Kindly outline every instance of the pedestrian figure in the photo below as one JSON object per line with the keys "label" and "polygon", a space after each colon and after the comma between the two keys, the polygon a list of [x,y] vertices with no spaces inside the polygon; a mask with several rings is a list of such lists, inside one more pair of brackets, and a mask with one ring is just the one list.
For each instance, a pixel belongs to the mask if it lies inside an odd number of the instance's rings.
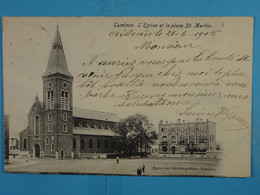
{"label": "pedestrian figure", "polygon": [[119,163],[119,157],[117,155],[116,161],[118,165]]}
{"label": "pedestrian figure", "polygon": [[145,171],[145,166],[143,162],[142,169],[143,174]]}
{"label": "pedestrian figure", "polygon": [[141,176],[142,171],[140,165],[137,169],[137,176]]}

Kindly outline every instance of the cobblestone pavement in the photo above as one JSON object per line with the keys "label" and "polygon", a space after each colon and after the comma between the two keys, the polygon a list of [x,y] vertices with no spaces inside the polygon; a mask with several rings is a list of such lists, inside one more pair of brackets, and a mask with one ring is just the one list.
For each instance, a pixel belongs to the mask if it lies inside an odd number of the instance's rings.
{"label": "cobblestone pavement", "polygon": [[133,159],[120,159],[119,165],[116,163],[116,159],[85,159],[81,160],[79,159],[67,160],[45,159],[21,159],[17,158],[15,159],[11,159],[10,164],[6,165],[5,168],[6,172],[31,173],[45,173],[68,174],[101,174],[124,175],[136,175],[136,171],[139,166],[145,165],[145,171],[142,175],[186,175],[216,175],[216,172],[218,169],[220,161],[215,159],[194,159],[188,158],[184,159],[178,158],[155,158]]}

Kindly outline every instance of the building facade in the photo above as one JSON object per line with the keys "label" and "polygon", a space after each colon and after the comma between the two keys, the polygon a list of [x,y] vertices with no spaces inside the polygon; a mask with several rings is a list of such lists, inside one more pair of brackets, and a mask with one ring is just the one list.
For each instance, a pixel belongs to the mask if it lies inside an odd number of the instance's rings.
{"label": "building facade", "polygon": [[178,119],[178,121],[174,123],[168,123],[168,121],[164,122],[161,120],[159,123],[159,154],[184,154],[196,152],[214,151],[216,148],[216,123],[207,120],[205,121],[197,119],[195,122],[186,122],[183,120]]}
{"label": "building facade", "polygon": [[9,150],[14,150],[19,149],[19,140],[16,138],[9,138]]}
{"label": "building facade", "polygon": [[21,131],[20,136],[20,149],[29,151],[29,154],[34,157],[45,157],[68,158],[82,158],[88,153],[114,153],[114,147],[113,138],[115,135],[112,131],[119,119],[115,114],[78,108],[73,107],[73,77],[69,72],[58,27],[57,26],[56,34],[53,43],[46,71],[45,72],[42,77],[43,81],[43,101],[39,100],[37,95],[28,115],[28,127]]}

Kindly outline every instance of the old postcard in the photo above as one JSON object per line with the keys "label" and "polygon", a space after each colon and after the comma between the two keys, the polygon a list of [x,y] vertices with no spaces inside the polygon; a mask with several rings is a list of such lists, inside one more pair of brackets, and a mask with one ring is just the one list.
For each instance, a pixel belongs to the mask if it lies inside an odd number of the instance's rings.
{"label": "old postcard", "polygon": [[203,176],[250,177],[252,66],[253,17],[3,17],[3,61],[5,132],[5,171],[11,173],[94,174],[153,176]]}

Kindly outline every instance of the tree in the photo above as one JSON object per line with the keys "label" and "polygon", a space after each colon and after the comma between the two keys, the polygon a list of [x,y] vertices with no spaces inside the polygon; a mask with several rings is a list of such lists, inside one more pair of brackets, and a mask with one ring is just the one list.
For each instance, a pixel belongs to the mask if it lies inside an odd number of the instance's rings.
{"label": "tree", "polygon": [[154,142],[158,137],[157,133],[155,132],[153,124],[151,123],[147,117],[147,116],[140,114],[134,114],[136,115],[131,115],[117,123],[116,127],[114,131],[118,136],[116,138],[117,145],[118,151],[120,151],[124,153],[134,153],[143,152],[148,152],[148,150]]}

